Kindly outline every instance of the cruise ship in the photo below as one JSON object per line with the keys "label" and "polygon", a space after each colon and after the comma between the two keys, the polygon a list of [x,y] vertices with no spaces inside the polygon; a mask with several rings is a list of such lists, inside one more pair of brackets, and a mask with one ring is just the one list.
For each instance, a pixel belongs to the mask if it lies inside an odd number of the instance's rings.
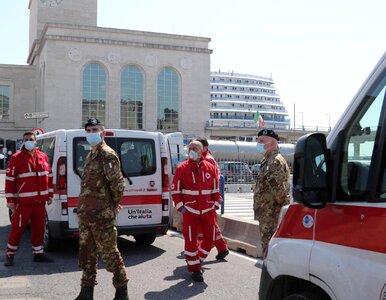
{"label": "cruise ship", "polygon": [[252,141],[257,129],[262,128],[269,128],[281,131],[285,131],[290,129],[290,122],[289,115],[274,86],[274,82],[272,78],[260,76],[230,72],[220,72],[211,72],[210,77],[210,95],[211,99],[210,116],[206,129],[211,132],[211,136],[225,138]]}

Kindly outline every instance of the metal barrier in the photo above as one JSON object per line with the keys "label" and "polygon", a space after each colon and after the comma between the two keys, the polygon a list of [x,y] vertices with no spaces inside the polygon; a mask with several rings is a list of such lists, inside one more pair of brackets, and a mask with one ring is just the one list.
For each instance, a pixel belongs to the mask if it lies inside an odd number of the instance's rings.
{"label": "metal barrier", "polygon": [[225,179],[223,175],[220,175],[219,186],[219,190],[222,198],[221,209],[221,215],[224,214],[225,204]]}

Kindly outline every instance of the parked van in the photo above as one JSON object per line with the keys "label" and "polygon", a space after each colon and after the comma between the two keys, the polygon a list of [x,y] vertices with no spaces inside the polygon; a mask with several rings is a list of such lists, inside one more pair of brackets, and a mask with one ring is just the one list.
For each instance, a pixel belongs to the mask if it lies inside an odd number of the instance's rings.
{"label": "parked van", "polygon": [[[116,151],[121,161],[121,169],[125,178],[126,186],[121,202],[122,208],[117,216],[117,229],[119,235],[132,235],[138,243],[149,245],[154,242],[157,235],[162,235],[166,233],[171,224],[172,203],[169,186],[170,166],[170,154],[166,139],[162,133],[113,129],[115,130],[106,130],[105,142]],[[45,240],[45,245],[48,249],[56,247],[58,240],[79,235],[78,229],[77,206],[84,163],[87,154],[91,148],[86,139],[86,132],[80,129],[75,130],[58,130],[37,136],[38,147],[47,154],[53,170],[54,194],[53,203],[47,207],[47,222]]]}
{"label": "parked van", "polygon": [[185,146],[184,145],[184,138],[182,132],[172,132],[174,133],[169,133],[165,134],[165,138],[166,138],[169,149],[171,160],[171,173],[174,175],[177,166],[182,162],[187,159],[187,151]]}
{"label": "parked van", "polygon": [[324,134],[316,133],[305,135],[297,143],[294,156],[293,193],[294,202],[282,209],[277,230],[270,242],[267,257],[264,262],[260,284],[259,300],[293,299],[386,300],[386,52],[376,67],[354,98],[326,140]]}

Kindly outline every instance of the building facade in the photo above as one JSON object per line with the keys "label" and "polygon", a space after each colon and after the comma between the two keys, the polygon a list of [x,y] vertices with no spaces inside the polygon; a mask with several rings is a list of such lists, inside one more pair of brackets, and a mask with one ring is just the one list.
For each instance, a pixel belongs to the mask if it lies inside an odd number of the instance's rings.
{"label": "building facade", "polygon": [[[274,86],[274,82],[272,78],[265,77],[246,74],[241,74],[230,72],[218,72],[211,72],[210,79],[210,95],[211,101],[210,118],[207,124],[207,130],[212,138],[238,139],[245,140],[252,140],[260,126],[273,129],[277,131],[289,131],[290,123],[289,115]],[[260,115],[263,120],[260,122],[254,119]]]}
{"label": "building facade", "polygon": [[[109,128],[120,128],[167,132],[180,131],[192,136],[205,136],[205,125],[209,118],[209,81],[210,59],[209,38],[97,27],[97,0],[30,0],[29,6],[30,16],[28,65],[0,65],[0,137],[3,142],[2,148],[11,148],[5,141],[15,140],[20,137],[24,131],[40,127],[44,132],[59,129],[81,128],[85,121],[91,116],[96,116]],[[44,117],[31,119],[31,113],[44,112]]]}

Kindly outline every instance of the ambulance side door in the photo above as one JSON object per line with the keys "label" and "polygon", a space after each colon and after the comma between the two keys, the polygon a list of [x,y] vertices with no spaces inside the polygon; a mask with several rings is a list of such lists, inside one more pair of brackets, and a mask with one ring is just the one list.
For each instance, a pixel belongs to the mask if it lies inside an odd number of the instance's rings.
{"label": "ambulance side door", "polygon": [[86,140],[86,134],[84,130],[77,131],[69,131],[67,134],[67,194],[68,216],[69,228],[74,229],[79,227],[77,214],[78,198],[80,193],[81,179],[83,174],[84,164],[87,155],[91,149],[90,144]]}
{"label": "ambulance side door", "polygon": [[136,135],[133,131],[132,136],[127,137],[121,136],[116,137],[116,150],[120,159],[122,172],[125,179],[126,186],[121,202],[122,208],[117,217],[117,222],[118,226],[131,226],[138,225],[145,226],[149,225],[160,224],[162,219],[162,203],[161,194],[162,196],[160,158],[159,145],[153,134],[149,134],[141,133],[141,135]]}
{"label": "ambulance side door", "polygon": [[333,203],[327,203],[327,207],[317,210],[315,232],[315,243],[311,253],[310,268],[310,279],[318,284],[328,286],[338,299],[378,299],[386,287],[386,177],[386,149],[385,142],[386,122],[385,118],[386,100],[386,69],[381,75],[366,92],[353,114],[348,120],[340,135],[340,142],[335,144],[336,148],[332,149],[333,177],[337,180],[332,183],[332,197]]}

